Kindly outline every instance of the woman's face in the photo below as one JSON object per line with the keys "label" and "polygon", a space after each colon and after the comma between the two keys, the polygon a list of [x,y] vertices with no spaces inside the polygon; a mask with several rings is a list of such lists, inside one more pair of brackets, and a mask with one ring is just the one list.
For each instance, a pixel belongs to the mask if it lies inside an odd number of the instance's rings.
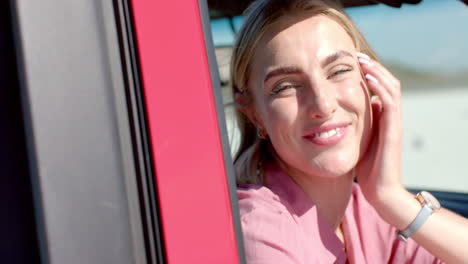
{"label": "woman's face", "polygon": [[356,55],[356,50],[352,40],[342,27],[332,19],[319,15],[287,24],[288,20],[276,26],[261,40],[253,58],[252,69],[249,84],[254,100],[254,110],[251,114],[251,118],[266,131],[283,165],[287,170],[303,172],[307,175],[326,177],[337,177],[346,173],[354,168],[369,142],[371,121],[369,98],[360,70]]}

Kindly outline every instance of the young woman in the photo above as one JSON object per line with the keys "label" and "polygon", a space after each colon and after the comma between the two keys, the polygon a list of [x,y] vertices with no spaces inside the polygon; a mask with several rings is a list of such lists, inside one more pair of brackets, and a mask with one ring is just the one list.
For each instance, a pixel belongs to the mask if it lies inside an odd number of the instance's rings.
{"label": "young woman", "polygon": [[242,136],[240,148],[234,160],[239,184],[238,193],[247,262],[271,264],[306,263],[437,263],[468,263],[468,223],[466,219],[443,209],[438,211],[437,201],[428,192],[415,196],[405,190],[401,182],[401,162],[402,128],[399,81],[380,63],[360,32],[337,4],[331,1],[297,0],[265,0],[254,2],[247,11],[244,23],[234,47],[231,69],[231,77]]}

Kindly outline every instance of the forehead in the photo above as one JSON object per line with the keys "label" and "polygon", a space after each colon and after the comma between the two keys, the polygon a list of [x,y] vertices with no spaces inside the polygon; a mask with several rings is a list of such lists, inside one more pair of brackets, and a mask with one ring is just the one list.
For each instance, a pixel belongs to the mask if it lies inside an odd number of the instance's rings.
{"label": "forehead", "polygon": [[253,59],[253,73],[261,74],[260,70],[264,69],[271,65],[284,64],[294,65],[308,63],[318,63],[320,59],[338,50],[344,50],[352,53],[355,49],[352,39],[346,32],[343,27],[334,20],[323,15],[317,15],[315,16],[301,19],[287,18],[273,26],[264,36],[260,41],[256,49]]}

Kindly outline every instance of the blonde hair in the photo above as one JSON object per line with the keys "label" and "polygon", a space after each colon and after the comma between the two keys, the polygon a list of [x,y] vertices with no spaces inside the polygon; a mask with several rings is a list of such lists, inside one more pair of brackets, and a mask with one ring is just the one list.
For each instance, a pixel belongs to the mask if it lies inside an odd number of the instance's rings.
{"label": "blonde hair", "polygon": [[233,97],[236,98],[240,95],[250,99],[242,104],[237,103],[235,112],[241,136],[240,146],[234,158],[234,165],[238,184],[264,184],[262,169],[261,165],[273,158],[276,154],[269,140],[257,138],[257,128],[241,109],[252,107],[253,99],[248,84],[253,57],[259,42],[266,33],[285,18],[303,14],[309,16],[323,15],[339,23],[352,39],[357,51],[367,54],[377,61],[377,57],[361,33],[351,20],[344,12],[338,1],[327,0],[256,0],[248,7],[244,14],[244,21],[234,45],[231,61],[231,77]]}

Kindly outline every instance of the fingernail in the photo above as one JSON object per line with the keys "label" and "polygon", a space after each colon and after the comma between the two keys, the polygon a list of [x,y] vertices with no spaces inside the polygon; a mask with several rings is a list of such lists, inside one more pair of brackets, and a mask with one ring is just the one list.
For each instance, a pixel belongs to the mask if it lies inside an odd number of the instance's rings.
{"label": "fingernail", "polygon": [[378,96],[376,95],[372,95],[374,96],[371,96],[370,100],[373,101],[377,100],[378,98]]}
{"label": "fingernail", "polygon": [[362,58],[358,58],[358,61],[363,64],[370,66],[374,65],[372,63],[372,62],[366,59]]}
{"label": "fingernail", "polygon": [[366,54],[360,52],[356,52],[356,55],[359,57],[364,58],[368,60],[370,60],[370,57]]}
{"label": "fingernail", "polygon": [[377,79],[375,77],[368,73],[368,74],[365,75],[365,78],[371,82],[377,84],[379,83]]}

